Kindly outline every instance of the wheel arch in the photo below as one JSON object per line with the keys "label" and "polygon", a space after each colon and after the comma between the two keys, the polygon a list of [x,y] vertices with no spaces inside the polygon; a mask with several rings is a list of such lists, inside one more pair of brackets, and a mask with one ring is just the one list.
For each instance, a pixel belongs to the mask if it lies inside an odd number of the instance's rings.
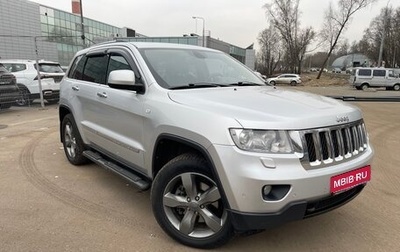
{"label": "wheel arch", "polygon": [[20,90],[24,89],[27,90],[30,95],[30,91],[26,85],[21,83],[17,83],[17,85]]}
{"label": "wheel arch", "polygon": [[216,168],[211,156],[205,147],[194,141],[178,136],[170,134],[161,134],[156,140],[153,152],[152,161],[152,178],[156,178],[155,177],[164,165],[177,156],[186,153],[194,153],[199,155],[204,158],[209,166],[211,174],[212,174],[218,186],[225,205],[227,209],[230,209],[229,203],[228,201],[223,187]]}
{"label": "wheel arch", "polygon": [[65,116],[69,114],[72,114],[71,110],[66,106],[62,105],[60,105],[59,108],[59,124],[60,130],[59,128],[60,136],[60,140],[62,143],[62,135],[61,137],[62,131],[62,122]]}

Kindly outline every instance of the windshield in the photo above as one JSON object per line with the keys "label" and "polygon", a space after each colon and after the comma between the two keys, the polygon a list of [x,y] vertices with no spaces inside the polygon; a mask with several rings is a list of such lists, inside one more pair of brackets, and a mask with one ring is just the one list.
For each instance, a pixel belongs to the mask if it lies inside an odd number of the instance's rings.
{"label": "windshield", "polygon": [[[59,64],[41,64],[39,62],[39,70],[40,72],[51,73],[64,73],[64,72]],[[35,67],[36,69],[36,65],[35,63]]]}
{"label": "windshield", "polygon": [[8,73],[8,72],[6,68],[4,66],[0,65],[0,73]]}
{"label": "windshield", "polygon": [[241,85],[246,84],[265,85],[263,81],[254,73],[245,67],[241,63],[221,52],[208,51],[199,49],[173,49],[165,48],[161,49],[152,48],[139,50],[150,69],[157,82],[164,88],[171,89],[188,86],[189,87],[212,87],[227,86],[236,84]]}

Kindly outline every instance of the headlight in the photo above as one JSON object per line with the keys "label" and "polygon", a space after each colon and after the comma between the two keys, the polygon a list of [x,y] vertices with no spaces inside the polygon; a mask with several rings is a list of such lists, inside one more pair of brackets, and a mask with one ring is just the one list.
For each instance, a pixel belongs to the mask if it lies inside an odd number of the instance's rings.
{"label": "headlight", "polygon": [[230,129],[230,133],[237,147],[243,150],[255,152],[272,153],[293,153],[293,149],[287,133],[286,131],[268,130],[260,130],[238,129]]}

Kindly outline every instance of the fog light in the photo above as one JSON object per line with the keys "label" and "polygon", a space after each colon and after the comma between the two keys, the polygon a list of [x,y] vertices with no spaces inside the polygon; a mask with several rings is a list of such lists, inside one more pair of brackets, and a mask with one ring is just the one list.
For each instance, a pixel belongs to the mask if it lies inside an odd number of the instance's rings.
{"label": "fog light", "polygon": [[264,185],[262,189],[262,195],[264,200],[269,201],[277,201],[282,199],[287,195],[290,190],[291,186],[289,185]]}
{"label": "fog light", "polygon": [[263,190],[263,194],[264,196],[268,195],[271,191],[272,190],[272,186],[270,185],[265,185],[262,190]]}

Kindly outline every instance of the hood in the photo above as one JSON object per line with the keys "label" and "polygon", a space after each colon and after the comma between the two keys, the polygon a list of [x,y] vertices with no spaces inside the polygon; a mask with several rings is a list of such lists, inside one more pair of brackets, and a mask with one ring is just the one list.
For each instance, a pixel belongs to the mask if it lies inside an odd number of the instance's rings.
{"label": "hood", "polygon": [[337,100],[309,93],[265,86],[260,87],[229,87],[198,89],[178,90],[170,91],[169,96],[171,100],[182,105],[194,108],[198,111],[204,110],[218,114],[222,117],[228,117],[234,119],[241,124],[244,128],[261,129],[306,129],[343,124],[343,121],[355,121],[363,118],[360,110],[353,106]]}

